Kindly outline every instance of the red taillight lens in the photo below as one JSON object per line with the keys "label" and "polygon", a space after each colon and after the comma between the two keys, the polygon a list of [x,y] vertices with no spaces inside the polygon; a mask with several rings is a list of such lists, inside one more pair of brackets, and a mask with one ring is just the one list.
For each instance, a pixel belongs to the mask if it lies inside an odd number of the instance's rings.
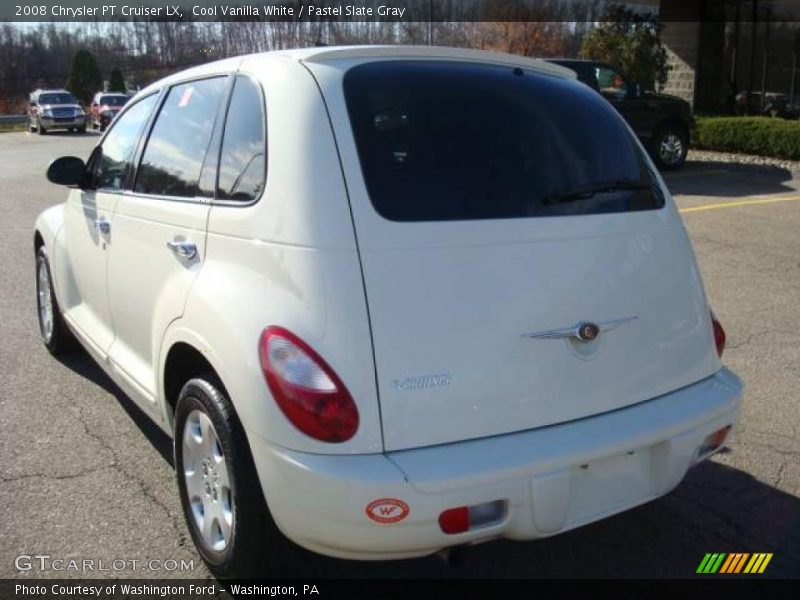
{"label": "red taillight lens", "polygon": [[446,510],[439,515],[439,524],[442,531],[447,534],[452,534],[461,533],[469,530],[470,525],[469,512],[469,507],[463,506]]}
{"label": "red taillight lens", "polygon": [[721,358],[725,347],[726,339],[726,335],[724,330],[722,326],[715,316],[712,310],[711,314],[711,318],[715,343],[718,354]]}
{"label": "red taillight lens", "polygon": [[359,426],[359,417],[356,405],[347,389],[333,370],[311,347],[286,329],[272,326],[264,329],[259,342],[259,354],[261,366],[269,388],[278,406],[293,425],[308,436],[321,441],[333,443],[343,442],[353,437]]}

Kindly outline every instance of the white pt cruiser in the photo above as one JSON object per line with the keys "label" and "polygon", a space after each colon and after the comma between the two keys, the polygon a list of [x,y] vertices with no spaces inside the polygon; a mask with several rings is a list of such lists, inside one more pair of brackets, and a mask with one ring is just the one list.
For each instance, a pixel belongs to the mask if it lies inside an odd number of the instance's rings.
{"label": "white pt cruiser", "polygon": [[479,51],[409,47],[348,47],[279,52],[229,59],[178,73],[144,89],[124,109],[86,161],[66,156],[50,165],[49,180],[71,186],[68,200],[41,213],[35,231],[39,317],[44,344],[54,353],[66,350],[75,338],[148,415],[173,437],[178,488],[189,529],[202,557],[217,576],[245,576],[274,570],[293,542],[319,553],[355,559],[404,559],[497,538],[527,540],[558,534],[662,496],[679,484],[689,468],[721,448],[739,410],[742,384],[720,361],[725,334],[709,310],[693,253],[675,204],[644,150],[614,108],[565,69],[536,60]]}

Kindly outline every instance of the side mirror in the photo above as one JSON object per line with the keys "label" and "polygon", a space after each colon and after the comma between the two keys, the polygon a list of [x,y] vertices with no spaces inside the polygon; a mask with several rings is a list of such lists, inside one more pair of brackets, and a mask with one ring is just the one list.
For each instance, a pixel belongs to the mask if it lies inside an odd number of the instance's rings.
{"label": "side mirror", "polygon": [[47,172],[47,177],[50,182],[61,185],[76,186],[80,184],[83,179],[86,167],[84,161],[78,157],[70,156],[65,156],[54,160],[49,166]]}

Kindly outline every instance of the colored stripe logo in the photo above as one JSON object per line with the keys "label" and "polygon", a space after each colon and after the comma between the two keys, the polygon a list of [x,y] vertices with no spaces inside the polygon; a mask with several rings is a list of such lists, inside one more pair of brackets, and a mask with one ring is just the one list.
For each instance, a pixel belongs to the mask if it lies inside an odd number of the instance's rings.
{"label": "colored stripe logo", "polygon": [[773,557],[773,553],[706,553],[696,571],[699,574],[763,574],[767,566]]}

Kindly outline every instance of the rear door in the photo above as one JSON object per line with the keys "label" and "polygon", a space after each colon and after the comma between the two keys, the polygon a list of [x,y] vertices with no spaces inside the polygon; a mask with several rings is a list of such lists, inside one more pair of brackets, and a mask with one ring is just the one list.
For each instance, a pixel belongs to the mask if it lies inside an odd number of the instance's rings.
{"label": "rear door", "polygon": [[188,291],[202,264],[205,253],[206,222],[216,179],[218,148],[224,104],[231,78],[223,75],[176,84],[166,91],[158,113],[144,144],[131,188],[120,197],[114,216],[113,235],[108,264],[108,292],[114,326],[115,339],[109,354],[115,368],[135,384],[151,402],[146,408],[157,412],[155,397],[157,388],[154,367],[163,332],[171,321],[181,316]]}
{"label": "rear door", "polygon": [[[375,62],[355,67],[338,84],[331,68],[314,69],[329,99],[353,207],[372,328],[385,444],[387,451],[443,443],[534,428],[615,410],[693,383],[718,369],[704,295],[688,240],[678,216],[641,148],[614,110],[582,83],[505,66],[406,60]],[[592,323],[598,328],[579,331],[580,323]]]}

